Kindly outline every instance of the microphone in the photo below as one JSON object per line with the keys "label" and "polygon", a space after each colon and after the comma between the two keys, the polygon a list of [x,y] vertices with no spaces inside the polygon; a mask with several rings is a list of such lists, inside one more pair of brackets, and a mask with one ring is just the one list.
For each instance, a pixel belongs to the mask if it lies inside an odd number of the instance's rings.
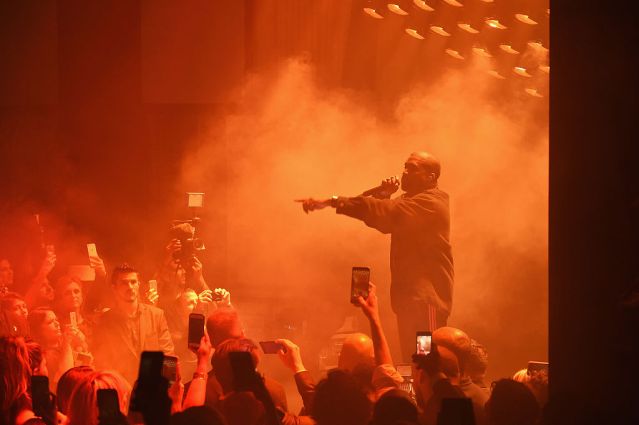
{"label": "microphone", "polygon": [[382,184],[367,190],[363,192],[359,195],[364,197],[369,196],[389,196],[393,193],[399,188],[399,183],[395,187],[391,187],[383,182]]}

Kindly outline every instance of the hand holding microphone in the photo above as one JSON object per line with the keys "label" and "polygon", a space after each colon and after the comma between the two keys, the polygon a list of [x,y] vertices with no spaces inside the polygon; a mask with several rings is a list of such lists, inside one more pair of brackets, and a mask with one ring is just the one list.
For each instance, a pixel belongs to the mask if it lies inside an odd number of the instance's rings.
{"label": "hand holding microphone", "polygon": [[372,196],[379,199],[388,199],[394,193],[398,190],[400,186],[400,182],[395,175],[383,180],[379,186],[370,189],[362,193],[360,196]]}

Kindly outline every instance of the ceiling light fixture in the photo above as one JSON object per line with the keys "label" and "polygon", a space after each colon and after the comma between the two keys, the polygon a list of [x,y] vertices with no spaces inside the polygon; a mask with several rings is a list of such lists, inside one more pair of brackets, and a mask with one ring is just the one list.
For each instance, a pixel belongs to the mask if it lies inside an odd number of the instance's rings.
{"label": "ceiling light fixture", "polygon": [[502,29],[507,29],[507,27],[500,23],[499,20],[495,19],[486,19],[485,21],[487,25],[493,28],[504,30]]}
{"label": "ceiling light fixture", "polygon": [[430,12],[434,11],[435,9],[428,5],[425,1],[421,0],[413,0],[413,3],[419,8],[425,11]]}
{"label": "ceiling light fixture", "polygon": [[464,58],[458,51],[451,49],[445,49],[445,52],[452,57],[459,60],[464,60]]}
{"label": "ceiling light fixture", "polygon": [[372,8],[364,8],[363,11],[368,15],[373,18],[378,19],[383,19],[383,16],[376,12],[376,10]]}
{"label": "ceiling light fixture", "polygon": [[424,37],[418,33],[415,29],[406,28],[405,31],[407,34],[415,38],[420,40],[424,40]]}
{"label": "ceiling light fixture", "polygon": [[529,78],[533,76],[529,74],[525,68],[521,67],[514,67],[513,70],[514,73],[520,76]]}
{"label": "ceiling light fixture", "polygon": [[474,34],[478,34],[479,32],[479,31],[473,28],[470,24],[464,23],[458,23],[457,26],[461,29],[469,33]]}
{"label": "ceiling light fixture", "polygon": [[537,25],[537,22],[532,19],[527,15],[523,14],[515,14],[515,18],[521,22],[530,25]]}
{"label": "ceiling light fixture", "polygon": [[506,52],[507,53],[515,55],[519,54],[520,52],[514,49],[513,49],[511,45],[504,44],[500,44],[499,47],[501,50]]}
{"label": "ceiling light fixture", "polygon": [[451,34],[445,31],[442,27],[438,26],[430,26],[430,30],[435,33],[439,35],[449,37]]}
{"label": "ceiling light fixture", "polygon": [[397,4],[390,3],[386,5],[391,12],[404,16],[409,14],[401,8],[398,4]]}

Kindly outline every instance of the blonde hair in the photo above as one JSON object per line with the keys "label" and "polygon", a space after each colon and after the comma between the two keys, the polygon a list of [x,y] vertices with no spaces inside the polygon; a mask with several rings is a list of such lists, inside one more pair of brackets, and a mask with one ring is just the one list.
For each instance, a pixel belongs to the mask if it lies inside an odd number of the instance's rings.
{"label": "blonde hair", "polygon": [[527,369],[521,369],[514,374],[512,378],[513,380],[521,383],[525,383],[529,382],[530,378]]}
{"label": "blonde hair", "polygon": [[69,401],[67,414],[69,421],[69,425],[98,425],[98,419],[97,392],[100,389],[115,389],[118,394],[119,403],[121,412],[126,416],[131,390],[131,386],[118,372],[112,371],[98,371],[90,374],[84,377],[75,387],[72,393]]}

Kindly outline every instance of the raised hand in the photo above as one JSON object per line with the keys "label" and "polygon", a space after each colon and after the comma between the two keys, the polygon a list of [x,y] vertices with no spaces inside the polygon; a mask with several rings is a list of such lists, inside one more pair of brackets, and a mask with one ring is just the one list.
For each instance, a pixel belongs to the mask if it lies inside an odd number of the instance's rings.
{"label": "raised hand", "polygon": [[301,359],[300,348],[295,344],[291,341],[287,339],[276,339],[275,342],[281,344],[285,347],[285,350],[282,350],[277,354],[284,365],[295,373],[297,373],[306,370]]}
{"label": "raised hand", "polygon": [[215,288],[214,293],[215,294],[214,299],[218,306],[219,307],[229,307],[231,306],[231,302],[230,293],[229,291],[223,288]]}
{"label": "raised hand", "polygon": [[400,181],[394,176],[384,179],[381,183],[381,188],[382,188],[379,198],[388,198],[399,189],[400,185]]}
{"label": "raised hand", "polygon": [[378,299],[376,293],[376,286],[371,282],[369,282],[369,293],[368,298],[364,299],[360,294],[357,299],[357,304],[362,310],[365,316],[370,320],[378,320],[379,316]]}

